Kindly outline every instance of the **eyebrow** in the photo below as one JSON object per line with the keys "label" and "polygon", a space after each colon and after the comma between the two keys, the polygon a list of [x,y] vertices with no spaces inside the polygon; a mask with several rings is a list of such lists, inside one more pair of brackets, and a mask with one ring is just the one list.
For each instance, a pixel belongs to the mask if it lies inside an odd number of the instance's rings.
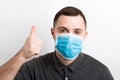
{"label": "eyebrow", "polygon": [[69,30],[65,27],[62,26],[57,29],[59,29],[63,28],[67,30]]}
{"label": "eyebrow", "polygon": [[77,28],[74,30],[78,30],[83,31],[82,29]]}

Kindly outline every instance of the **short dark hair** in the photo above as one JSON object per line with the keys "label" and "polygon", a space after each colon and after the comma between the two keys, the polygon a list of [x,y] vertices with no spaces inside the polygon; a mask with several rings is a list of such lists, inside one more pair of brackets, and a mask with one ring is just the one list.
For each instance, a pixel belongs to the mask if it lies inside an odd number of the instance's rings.
{"label": "short dark hair", "polygon": [[56,14],[54,18],[53,26],[55,27],[55,25],[57,21],[61,14],[62,15],[71,16],[75,16],[80,15],[83,19],[85,23],[85,28],[87,28],[87,22],[85,17],[82,11],[74,7],[70,6],[66,7],[65,7],[58,12]]}

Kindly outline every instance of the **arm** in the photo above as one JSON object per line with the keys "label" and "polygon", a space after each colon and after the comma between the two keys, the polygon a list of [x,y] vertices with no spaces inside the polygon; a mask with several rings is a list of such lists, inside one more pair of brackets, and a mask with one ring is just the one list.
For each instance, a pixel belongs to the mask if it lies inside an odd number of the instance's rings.
{"label": "arm", "polygon": [[0,67],[0,80],[13,80],[19,70],[22,65],[26,60],[34,55],[37,55],[35,54],[40,53],[41,47],[41,39],[35,36],[35,28],[36,27],[32,26],[31,32],[24,45],[22,49],[12,58],[6,63]]}
{"label": "arm", "polygon": [[20,55],[23,53],[19,52],[15,55],[15,56],[6,63],[0,67],[0,80],[13,80],[15,76],[19,70],[21,66],[21,65],[27,60]]}

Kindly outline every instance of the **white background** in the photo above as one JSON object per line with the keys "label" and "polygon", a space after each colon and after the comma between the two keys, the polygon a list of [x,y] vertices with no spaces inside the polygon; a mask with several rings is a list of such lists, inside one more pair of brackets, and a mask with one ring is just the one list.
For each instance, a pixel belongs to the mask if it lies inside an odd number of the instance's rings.
{"label": "white background", "polygon": [[18,52],[23,45],[30,32],[31,26],[33,23],[36,27],[36,35],[42,39],[43,41],[42,51],[41,51],[40,55],[50,52],[54,50],[54,42],[51,36],[50,30],[52,26],[54,16],[58,10],[59,11],[62,8],[66,6],[74,6],[82,10],[86,17],[88,24],[88,28],[87,30],[89,34],[88,35],[85,42],[84,43],[84,47],[83,52],[84,52],[92,56],[100,61],[106,65],[110,70],[115,79],[116,80],[120,80],[120,27],[120,17],[119,0],[0,0],[0,65],[4,64],[7,61]]}

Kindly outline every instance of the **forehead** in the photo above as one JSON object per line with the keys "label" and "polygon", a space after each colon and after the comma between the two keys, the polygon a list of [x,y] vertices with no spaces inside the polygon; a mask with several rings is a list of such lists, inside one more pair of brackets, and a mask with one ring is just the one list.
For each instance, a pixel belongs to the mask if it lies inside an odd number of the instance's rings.
{"label": "forehead", "polygon": [[83,18],[79,15],[75,16],[71,16],[61,15],[58,19],[55,26],[56,28],[63,27],[76,29],[75,28],[85,29],[85,24]]}

